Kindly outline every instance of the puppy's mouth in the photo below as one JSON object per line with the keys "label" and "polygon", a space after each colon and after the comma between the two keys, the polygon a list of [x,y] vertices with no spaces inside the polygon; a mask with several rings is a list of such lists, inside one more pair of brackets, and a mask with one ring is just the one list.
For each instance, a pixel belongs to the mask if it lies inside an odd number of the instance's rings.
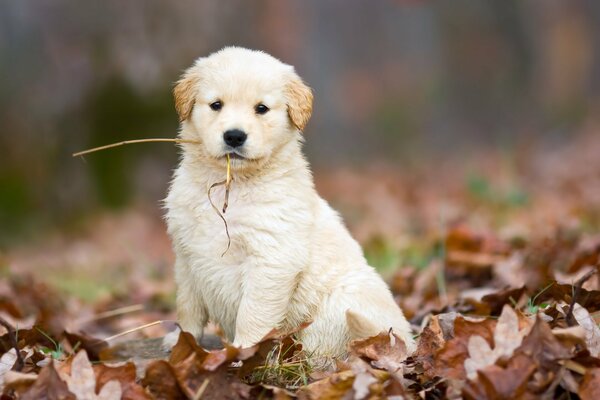
{"label": "puppy's mouth", "polygon": [[241,166],[245,164],[258,161],[262,157],[251,157],[247,155],[240,151],[232,149],[227,149],[225,153],[224,153],[218,158],[224,161],[228,155],[232,161],[239,160],[235,163],[237,166]]}
{"label": "puppy's mouth", "polygon": [[228,154],[231,159],[245,160],[248,159],[244,156],[235,152],[229,152]]}

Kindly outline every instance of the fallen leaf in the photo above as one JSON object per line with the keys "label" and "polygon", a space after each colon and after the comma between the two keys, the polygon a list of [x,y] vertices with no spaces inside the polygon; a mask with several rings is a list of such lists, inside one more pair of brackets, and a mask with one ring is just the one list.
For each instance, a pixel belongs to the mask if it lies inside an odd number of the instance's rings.
{"label": "fallen leaf", "polygon": [[30,373],[24,373],[10,370],[6,373],[4,383],[6,390],[10,390],[15,392],[20,395],[27,391],[35,382],[38,378],[38,374]]}
{"label": "fallen leaf", "polygon": [[12,369],[14,365],[17,360],[17,354],[14,348],[3,354],[0,358],[0,393],[4,386],[5,377],[6,373]]}
{"label": "fallen leaf", "polygon": [[467,346],[469,357],[465,360],[464,364],[466,375],[468,379],[475,379],[478,370],[482,369],[495,363],[499,356],[497,353],[492,350],[488,342],[480,336],[476,335],[469,338],[469,341]]}
{"label": "fallen leaf", "polygon": [[251,389],[250,396],[249,398],[254,399],[266,398],[276,400],[290,400],[296,397],[294,393],[282,388],[270,385],[257,385]]}
{"label": "fallen leaf", "polygon": [[469,338],[468,346],[469,358],[465,360],[465,369],[468,379],[474,379],[477,375],[477,371],[493,364],[502,357],[508,358],[513,355],[514,350],[520,346],[523,338],[528,333],[528,327],[519,330],[519,320],[518,316],[510,306],[504,305],[502,312],[495,327],[493,336],[494,342],[494,348],[492,349],[487,341],[482,336],[474,335]]}
{"label": "fallen leaf", "polygon": [[[235,375],[228,374],[228,366],[230,362],[235,360],[240,353],[239,349],[229,346],[221,350],[213,350],[209,352],[198,346],[193,336],[187,332],[181,332],[177,343],[173,348],[169,363],[172,369],[165,368],[163,364],[157,364],[151,372],[153,374],[163,374],[167,376],[172,372],[176,379],[179,389],[188,397],[201,396],[204,400],[213,399],[223,399],[245,397],[249,395],[251,387],[241,382]],[[168,390],[173,391],[175,386],[169,384]],[[145,380],[150,386],[148,371]],[[250,354],[242,354],[246,356]]]}
{"label": "fallen leaf", "polygon": [[82,399],[86,399],[111,400],[118,400],[122,399],[122,391],[119,381],[113,380],[108,382],[102,387],[100,391],[97,395],[88,397],[82,397]]}
{"label": "fallen leaf", "polygon": [[[523,354],[519,354],[509,360],[507,365],[503,367],[496,365],[489,365],[477,371],[476,378],[468,381],[463,389],[463,394],[466,399],[505,399],[528,398],[524,395],[527,389],[527,384],[530,378],[537,368],[534,362]],[[529,398],[535,398],[533,395]]]}
{"label": "fallen leaf", "polygon": [[582,400],[593,400],[600,399],[600,368],[594,368],[588,370],[585,374],[578,390],[578,394]]}
{"label": "fallen leaf", "polygon": [[438,350],[442,348],[445,342],[444,337],[438,316],[432,316],[420,335],[416,352],[412,355],[422,366],[426,370],[432,370],[434,363],[434,356]]}
{"label": "fallen leaf", "polygon": [[[569,284],[559,284],[555,282],[555,283],[537,297],[537,303],[548,301],[554,301],[558,302],[562,301],[567,304],[571,304],[573,300],[574,287]],[[600,290],[587,290],[581,287],[576,301],[583,307],[592,313],[600,310]]]}
{"label": "fallen leaf", "polygon": [[110,366],[103,364],[97,364],[93,366],[95,377],[96,375],[96,390],[97,392],[106,384],[112,381],[118,381],[122,389],[122,400],[131,400],[152,399],[136,381],[136,366],[132,363],[127,363],[120,366]]}
{"label": "fallen leaf", "polygon": [[123,396],[120,383],[116,380],[112,380],[105,383],[96,395],[96,378],[93,369],[86,352],[82,350],[75,355],[70,364],[70,373],[58,371],[62,378],[67,384],[69,391],[76,395],[78,399],[94,400],[119,399]]}
{"label": "fallen leaf", "polygon": [[579,325],[585,329],[585,339],[588,350],[592,356],[597,357],[600,355],[600,329],[593,318],[587,310],[577,303],[575,303],[573,309],[573,315]]}
{"label": "fallen leaf", "polygon": [[560,342],[569,347],[573,347],[576,345],[580,345],[585,346],[586,334],[586,330],[580,325],[570,327],[566,328],[555,328],[551,330],[553,334]]}
{"label": "fallen leaf", "polygon": [[87,354],[90,361],[98,361],[100,358],[100,353],[108,347],[108,343],[102,340],[94,338],[87,334],[82,332],[76,333],[64,332],[64,336],[69,342],[73,348],[81,349],[85,350]]}
{"label": "fallen leaf", "polygon": [[526,287],[522,286],[518,288],[509,288],[505,289],[483,296],[481,300],[482,302],[487,304],[490,308],[490,315],[494,316],[499,315],[503,309],[505,305],[510,304],[517,303],[521,297],[525,292]]}
{"label": "fallen leaf", "polygon": [[22,400],[77,400],[76,395],[70,392],[66,382],[63,381],[56,370],[53,362],[51,362],[42,369],[38,378],[28,391],[23,394]]}
{"label": "fallen leaf", "polygon": [[574,272],[577,271],[583,267],[590,265],[592,266],[597,265],[600,260],[600,235],[597,235],[585,238],[579,242],[577,247],[574,252],[572,264],[566,269],[570,272]]}
{"label": "fallen leaf", "polygon": [[189,332],[181,331],[177,342],[171,351],[169,359],[169,364],[175,365],[187,359],[192,354],[196,355],[198,359],[202,360],[207,356],[208,352],[198,345],[195,339]]}
{"label": "fallen leaf", "polygon": [[352,387],[354,391],[354,399],[359,400],[365,399],[368,395],[373,395],[376,393],[372,393],[371,386],[377,383],[378,379],[368,372],[368,370],[362,362],[359,366],[354,364],[352,369],[355,374],[355,378],[352,384]]}
{"label": "fallen leaf", "polygon": [[352,386],[354,382],[355,376],[354,372],[351,370],[347,370],[341,372],[335,373],[326,378],[310,384],[300,389],[297,393],[299,400],[334,400],[343,398],[352,390]]}
{"label": "fallen leaf", "polygon": [[553,335],[548,323],[538,317],[527,336],[523,339],[522,344],[518,351],[532,358],[540,367],[545,368],[554,369],[556,366],[553,361],[565,359],[570,359],[572,356],[571,350],[567,348]]}
{"label": "fallen leaf", "polygon": [[497,322],[491,319],[475,322],[471,321],[459,316],[454,320],[454,337],[446,342],[442,348],[434,355],[434,366],[429,370],[425,370],[424,373],[427,377],[439,376],[454,379],[464,379],[466,375],[464,364],[469,355],[468,350],[468,344],[469,338],[475,335],[482,336],[489,344],[493,343],[493,332]]}
{"label": "fallen leaf", "polygon": [[146,388],[152,396],[158,399],[173,399],[171,400],[187,399],[187,397],[179,385],[178,381],[172,366],[167,361],[159,360],[152,363],[147,367],[145,376],[142,381],[142,386]]}
{"label": "fallen leaf", "polygon": [[402,361],[406,359],[407,355],[407,351],[406,346],[402,340],[396,335],[392,333],[381,332],[379,335],[364,339],[352,341],[349,345],[350,353],[369,361],[375,367],[386,370],[394,374],[402,369]]}

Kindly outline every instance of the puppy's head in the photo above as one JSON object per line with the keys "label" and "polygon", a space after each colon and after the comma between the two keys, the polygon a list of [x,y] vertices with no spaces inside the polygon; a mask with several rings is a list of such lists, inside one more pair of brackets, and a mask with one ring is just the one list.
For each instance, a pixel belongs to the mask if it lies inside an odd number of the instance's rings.
{"label": "puppy's head", "polygon": [[174,88],[175,105],[182,125],[182,136],[187,139],[199,140],[203,143],[194,151],[197,156],[208,162],[222,162],[228,153],[236,160],[234,167],[245,167],[249,164],[265,162],[289,141],[298,140],[298,132],[303,130],[309,119],[312,111],[312,92],[301,80],[292,67],[263,52],[233,47],[229,47],[204,58],[200,58],[183,75]]}

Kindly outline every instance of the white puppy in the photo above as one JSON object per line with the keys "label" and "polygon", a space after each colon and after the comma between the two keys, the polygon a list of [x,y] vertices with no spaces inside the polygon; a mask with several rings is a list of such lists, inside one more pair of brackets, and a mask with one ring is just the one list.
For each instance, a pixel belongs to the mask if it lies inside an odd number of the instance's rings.
{"label": "white puppy", "polygon": [[[176,253],[175,277],[177,285],[177,309],[179,322],[183,329],[199,337],[209,319],[219,324],[227,337],[236,346],[247,347],[256,343],[273,329],[291,330],[305,322],[313,322],[297,335],[305,350],[317,356],[332,357],[344,356],[348,340],[371,336],[391,329],[413,350],[414,344],[409,325],[382,278],[368,265],[358,244],[351,236],[338,215],[316,192],[309,167],[301,151],[302,132],[311,115],[313,94],[291,67],[263,52],[234,47],[229,47],[197,61],[185,73],[174,89],[175,102],[181,123],[180,138],[202,142],[199,144],[184,144],[182,161],[176,171],[166,201],[168,230]],[[233,182],[226,217],[232,246],[223,254],[228,245],[224,223],[211,206],[206,192],[210,185],[225,180],[227,153],[232,157]],[[222,204],[225,188],[221,186],[213,189],[211,196],[215,203]],[[167,346],[174,340],[172,336],[164,341]]]}

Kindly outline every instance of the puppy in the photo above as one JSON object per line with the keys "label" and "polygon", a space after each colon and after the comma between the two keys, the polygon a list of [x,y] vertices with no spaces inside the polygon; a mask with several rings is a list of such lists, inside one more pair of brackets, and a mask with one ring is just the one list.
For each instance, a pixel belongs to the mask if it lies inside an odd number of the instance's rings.
{"label": "puppy", "polygon": [[[297,334],[306,352],[316,356],[343,357],[349,340],[371,336],[390,329],[404,341],[410,351],[415,347],[410,327],[383,280],[373,268],[368,265],[358,244],[351,236],[338,215],[316,192],[310,170],[301,150],[302,132],[311,117],[313,94],[291,67],[263,52],[236,47],[229,47],[198,60],[183,75],[174,88],[175,105],[181,121],[180,137],[200,144],[182,144],[183,156],[174,176],[166,201],[166,218],[176,257],[177,310],[180,326],[198,337],[209,320],[218,323],[229,341],[240,347],[253,346],[273,329],[291,330],[308,321],[312,324]],[[207,195],[209,186],[226,178],[226,155],[231,156],[232,184],[226,218],[231,241],[229,249],[223,221],[212,207]],[[225,194],[224,186],[212,189],[211,196],[215,203],[222,204]],[[165,339],[165,346],[171,345],[175,339],[172,334]]]}

